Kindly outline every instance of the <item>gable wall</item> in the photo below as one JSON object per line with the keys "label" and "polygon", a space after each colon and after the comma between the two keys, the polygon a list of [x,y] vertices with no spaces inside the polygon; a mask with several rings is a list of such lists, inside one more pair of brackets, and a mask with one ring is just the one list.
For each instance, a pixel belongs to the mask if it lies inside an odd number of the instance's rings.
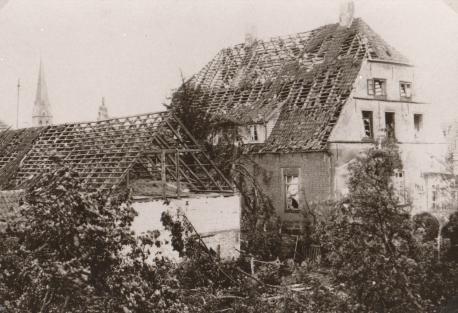
{"label": "gable wall", "polygon": [[[416,96],[414,76],[414,69],[410,67],[399,65],[370,62],[364,62],[353,87],[352,94],[343,109],[337,123],[330,136],[330,141],[361,141],[364,137],[364,130],[362,118],[362,111],[373,111],[373,122],[374,138],[378,138],[385,135],[385,112],[395,112],[396,137],[399,142],[428,142],[437,138],[431,136],[438,133],[430,129],[434,127],[434,120],[428,111],[428,104],[416,102]],[[385,100],[377,99],[367,94],[367,80],[373,78],[381,78],[386,79],[386,87],[387,95]],[[412,82],[412,101],[401,100],[399,89],[399,81],[405,81]],[[419,134],[415,134],[413,114],[423,114],[423,130]]]}
{"label": "gable wall", "polygon": [[[333,182],[334,197],[338,198],[347,192],[346,185],[347,169],[348,163],[364,150],[371,147],[385,136],[385,112],[395,112],[395,132],[404,168],[405,187],[417,210],[428,210],[426,184],[422,173],[443,171],[445,167],[439,164],[445,160],[446,144],[436,123],[437,119],[430,104],[417,102],[414,75],[414,68],[406,66],[371,62],[363,62],[363,64],[350,97],[345,105],[337,123],[331,134],[328,147],[332,157],[332,162],[335,168],[335,176]],[[386,100],[375,99],[367,94],[367,81],[371,78],[381,78],[386,79]],[[373,111],[373,122],[374,140],[370,141],[365,137],[362,116],[362,111]],[[399,85],[400,81],[412,82],[412,102],[404,101],[400,99]],[[415,131],[413,114],[423,114],[423,126],[420,132]]]}

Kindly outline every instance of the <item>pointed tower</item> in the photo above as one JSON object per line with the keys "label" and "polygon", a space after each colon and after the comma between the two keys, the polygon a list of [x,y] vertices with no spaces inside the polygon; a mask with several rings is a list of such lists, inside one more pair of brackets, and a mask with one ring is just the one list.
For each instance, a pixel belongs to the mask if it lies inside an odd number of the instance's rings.
{"label": "pointed tower", "polygon": [[40,61],[39,74],[38,78],[36,96],[34,104],[32,119],[32,126],[44,126],[52,124],[52,119],[51,108],[48,96],[47,87],[44,74],[44,70],[43,65],[41,59]]}
{"label": "pointed tower", "polygon": [[109,119],[108,112],[108,110],[105,104],[105,99],[106,98],[102,97],[102,102],[100,106],[99,107],[97,120],[99,120],[97,121]]}

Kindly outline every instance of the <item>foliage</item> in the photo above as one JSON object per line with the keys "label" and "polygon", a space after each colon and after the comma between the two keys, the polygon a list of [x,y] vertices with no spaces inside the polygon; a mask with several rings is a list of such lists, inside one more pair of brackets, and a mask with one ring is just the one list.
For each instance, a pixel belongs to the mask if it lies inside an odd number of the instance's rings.
{"label": "foliage", "polygon": [[173,94],[168,109],[178,117],[198,141],[205,146],[211,158],[226,177],[231,179],[240,193],[244,204],[241,219],[241,231],[243,235],[243,249],[262,259],[271,260],[281,255],[281,225],[269,198],[258,185],[256,180],[249,168],[254,166],[253,162],[243,154],[240,145],[241,140],[237,125],[217,118],[202,108],[209,108],[209,103],[206,103],[204,89],[183,80],[182,86]]}
{"label": "foliage", "polygon": [[449,218],[449,222],[444,226],[442,233],[444,238],[447,238],[450,242],[450,247],[449,251],[447,251],[446,255],[447,259],[452,260],[458,260],[458,212],[454,212]]}
{"label": "foliage", "polygon": [[157,231],[147,234],[139,238],[135,237],[130,228],[132,221],[136,214],[130,205],[127,195],[109,197],[103,193],[84,193],[77,174],[64,167],[41,175],[26,192],[25,204],[20,208],[17,218],[9,221],[7,231],[0,233],[0,296],[8,312],[165,312],[166,308],[174,305],[174,295],[165,288],[171,278],[167,274],[170,267],[165,261],[153,263],[147,260],[154,256],[152,246],[159,244]]}
{"label": "foliage", "polygon": [[430,214],[425,212],[414,216],[413,218],[414,228],[417,232],[421,232],[421,239],[425,242],[437,240],[437,238],[439,231],[439,223],[435,217]]}
{"label": "foliage", "polygon": [[321,239],[326,262],[332,269],[333,276],[337,282],[345,284],[349,296],[360,305],[358,312],[429,312],[452,290],[442,289],[455,284],[446,285],[450,281],[447,276],[451,267],[439,262],[434,253],[434,245],[430,242],[422,243],[414,234],[414,226],[407,211],[400,206],[393,187],[392,178],[396,170],[400,170],[402,166],[396,146],[388,145],[379,149],[373,148],[354,161],[349,168],[350,174],[348,183],[349,195],[335,206],[335,212],[328,223],[322,225]]}
{"label": "foliage", "polygon": [[199,87],[193,86],[190,82],[186,82],[182,78],[183,82],[179,89],[174,92],[171,98],[170,104],[166,105],[167,109],[175,115],[201,144],[203,145],[213,131],[213,128],[211,116],[207,113],[206,106],[204,102],[204,91]]}
{"label": "foliage", "polygon": [[[180,215],[174,216],[164,213],[162,219],[166,228],[172,231],[172,241],[176,243],[175,246],[184,258],[173,272],[174,277],[178,280],[183,288],[181,293],[187,295],[181,298],[190,312],[261,312],[268,313],[291,312],[341,312],[345,309],[351,311],[352,305],[338,287],[323,283],[322,279],[311,276],[307,267],[299,266],[291,259],[283,262],[265,262],[257,263],[255,276],[250,275],[250,266],[246,259],[242,258],[236,262],[221,262],[212,251],[207,248],[186,218]],[[295,288],[290,286],[300,286]]]}

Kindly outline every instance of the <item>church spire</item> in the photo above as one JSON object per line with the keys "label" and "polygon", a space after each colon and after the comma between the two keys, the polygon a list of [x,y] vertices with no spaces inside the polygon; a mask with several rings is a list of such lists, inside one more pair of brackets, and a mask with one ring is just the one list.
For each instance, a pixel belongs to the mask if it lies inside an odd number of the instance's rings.
{"label": "church spire", "polygon": [[37,87],[32,118],[32,126],[43,126],[52,124],[52,120],[51,107],[50,102],[48,97],[47,86],[44,73],[44,68],[42,60],[40,59],[39,73],[38,76]]}
{"label": "church spire", "polygon": [[97,120],[99,120],[97,121],[109,119],[108,112],[108,110],[105,104],[105,99],[106,98],[102,97],[102,102],[100,106],[99,107]]}

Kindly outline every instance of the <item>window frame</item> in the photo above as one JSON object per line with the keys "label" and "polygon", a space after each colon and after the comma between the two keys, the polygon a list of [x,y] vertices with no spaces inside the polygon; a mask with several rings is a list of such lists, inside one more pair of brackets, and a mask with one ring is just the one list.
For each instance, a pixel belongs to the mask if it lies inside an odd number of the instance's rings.
{"label": "window frame", "polygon": [[[364,138],[374,139],[374,134],[373,115],[373,111],[369,110],[362,110],[361,113],[362,117],[363,125]],[[367,135],[366,130],[366,126],[365,122],[367,118],[369,121],[369,129],[370,133],[371,134]],[[367,116],[366,118],[365,114],[369,114],[368,118]]]}
{"label": "window frame", "polygon": [[[300,212],[302,199],[301,194],[301,167],[289,167],[287,168],[281,168],[281,187],[282,193],[281,191],[283,205],[285,213],[296,213]],[[298,207],[296,208],[291,208],[288,204],[288,187],[293,185],[297,185],[297,194],[295,198],[292,198],[297,201]],[[297,177],[297,183],[287,183],[287,177]]]}
{"label": "window frame", "polygon": [[[367,79],[367,93],[369,96],[373,96],[375,98],[382,99],[386,99],[387,95],[387,79],[381,78],[370,78],[372,79]],[[380,81],[381,83],[381,87],[382,93],[381,95],[377,95],[375,91],[375,81]]]}
{"label": "window frame", "polygon": [[[412,99],[412,82],[404,81],[400,81],[399,84],[399,89],[400,99],[402,100],[406,100],[411,101]],[[402,85],[405,84],[409,85],[410,96],[403,96],[402,93]]]}
{"label": "window frame", "polygon": [[[384,117],[385,119],[385,126],[386,136],[389,140],[390,139],[396,140],[396,112],[390,111],[385,111]],[[393,125],[392,134],[394,135],[390,136],[389,134],[387,120],[387,116],[388,114],[392,114],[393,118]]]}
{"label": "window frame", "polygon": [[[423,116],[425,116],[421,113],[415,113],[413,114],[413,118],[414,128],[415,134],[418,134],[422,132],[424,124],[424,120]],[[418,125],[417,126],[417,122],[416,117],[420,117]]]}
{"label": "window frame", "polygon": [[257,126],[256,124],[250,124],[248,128],[249,128],[249,141],[252,142],[258,142],[259,140],[259,138]]}

